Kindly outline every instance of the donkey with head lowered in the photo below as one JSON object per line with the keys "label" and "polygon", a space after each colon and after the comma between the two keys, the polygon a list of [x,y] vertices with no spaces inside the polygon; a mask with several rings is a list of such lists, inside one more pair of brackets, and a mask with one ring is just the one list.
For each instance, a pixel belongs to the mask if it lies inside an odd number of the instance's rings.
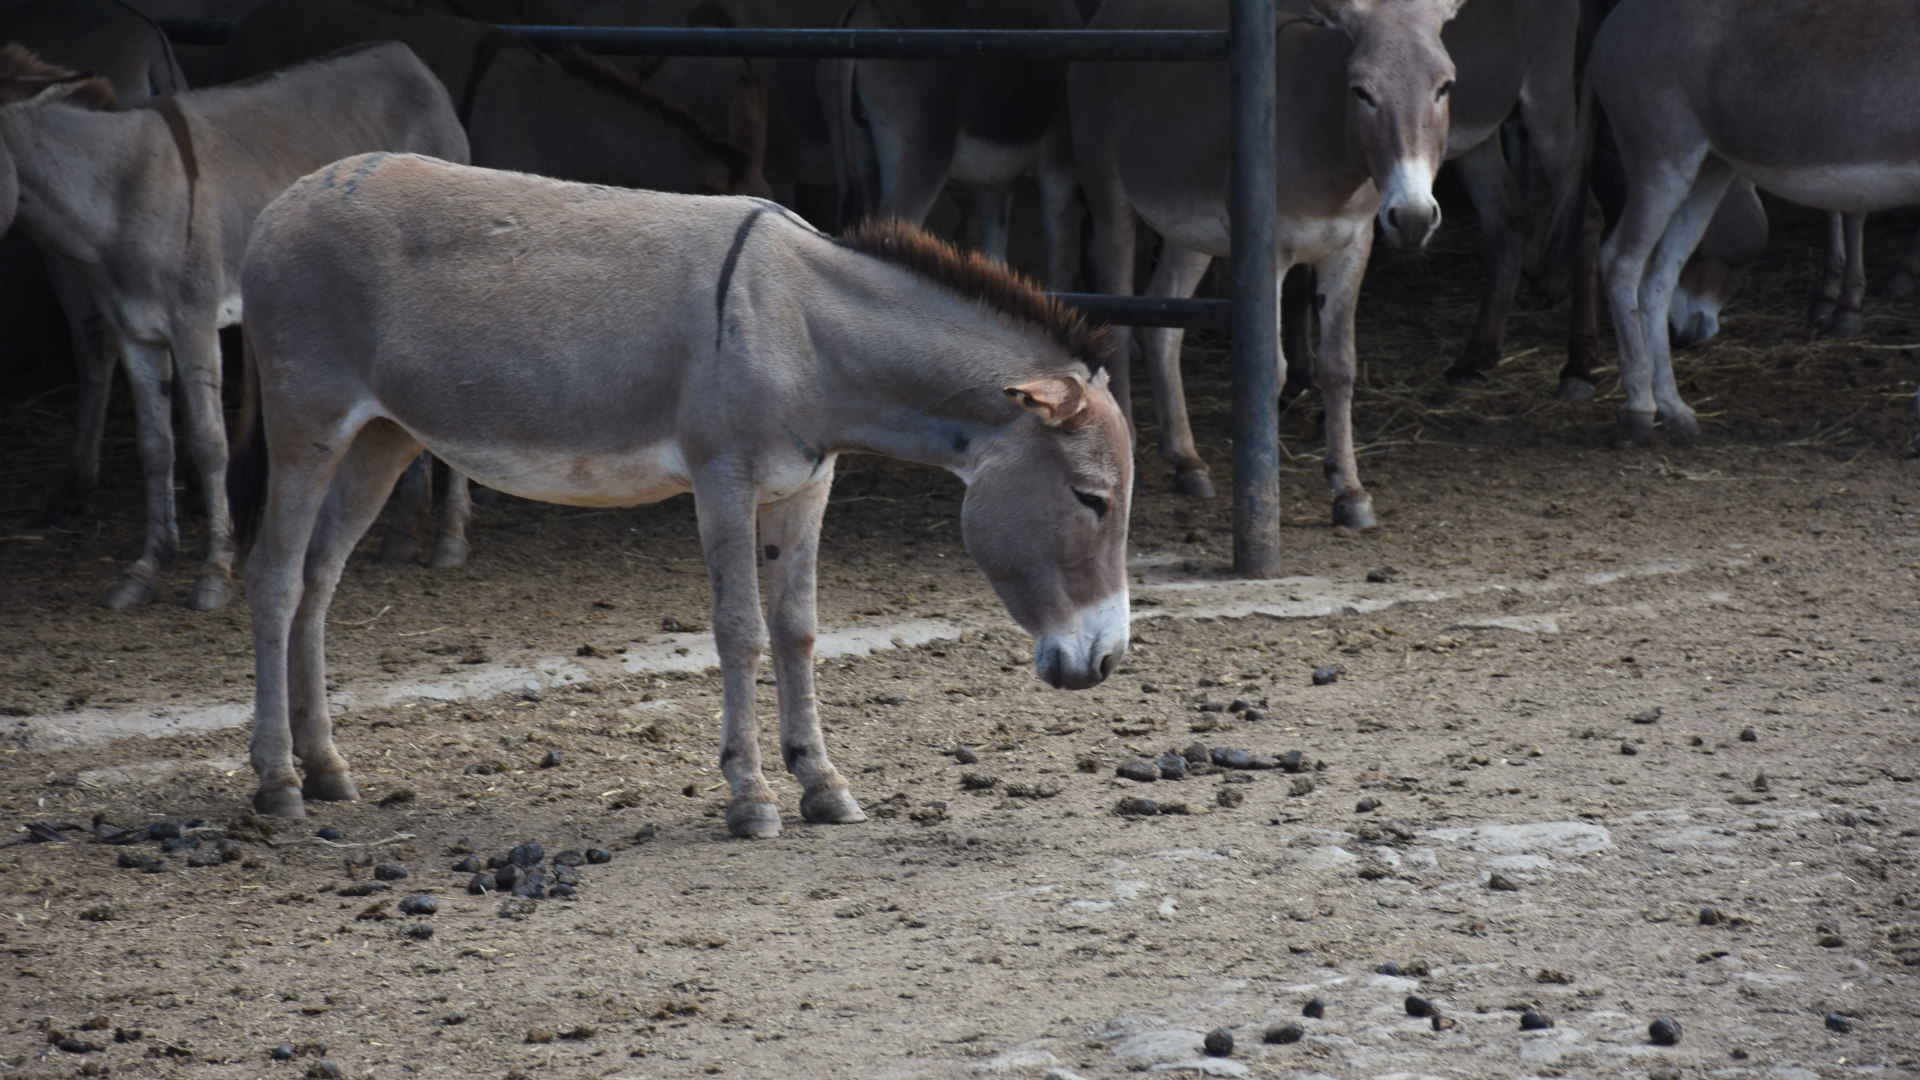
{"label": "donkey with head lowered", "polygon": [[43,250],[69,263],[85,278],[106,318],[135,400],[147,497],[146,549],[103,599],[110,608],[149,603],[180,542],[175,510],[172,404],[176,386],[207,505],[208,555],[187,603],[198,610],[217,608],[230,599],[233,546],[224,486],[228,450],[220,400],[221,370],[216,330],[241,320],[240,262],[256,213],[299,176],[350,153],[392,147],[465,158],[466,143],[443,88],[405,46],[388,44],[351,50],[254,81],[161,97],[152,107],[117,110],[105,82],[49,66],[15,45],[0,49],[0,99],[22,99],[0,108],[0,172],[17,177],[17,198],[0,205],[0,224],[16,219]]}
{"label": "donkey with head lowered", "polygon": [[[247,565],[256,652],[255,808],[299,816],[306,800],[356,798],[347,764],[332,745],[324,672],[324,618],[344,561],[407,463],[424,447],[465,475],[512,494],[572,505],[629,506],[692,491],[713,591],[713,624],[724,676],[721,769],[732,791],[727,823],[736,836],[774,836],[781,818],[762,773],[754,706],[755,675],[766,638],[758,575],[767,574],[782,759],[804,788],[800,811],[809,822],[850,822],[865,818],[822,742],[813,688],[816,550],[837,454],[877,453],[947,468],[966,481],[963,540],[1017,621],[1036,636],[1035,669],[1056,688],[1096,685],[1120,664],[1129,642],[1125,547],[1132,463],[1127,426],[1101,375],[1109,339],[994,263],[965,256],[898,222],[877,224],[836,242],[771,202],[589,187],[402,155],[347,159],[296,184],[262,214],[246,257],[247,333],[259,397],[248,453],[266,455],[265,521]],[[256,489],[237,468],[235,493]]]}
{"label": "donkey with head lowered", "polygon": [[[1318,16],[1284,22],[1277,41],[1277,257],[1282,274],[1294,264],[1311,265],[1318,273],[1321,334],[1316,380],[1326,403],[1326,472],[1334,488],[1334,522],[1358,528],[1374,525],[1370,497],[1360,482],[1352,438],[1351,405],[1356,373],[1354,311],[1376,224],[1393,246],[1407,250],[1423,246],[1441,220],[1431,183],[1446,154],[1454,66],[1441,42],[1441,29],[1465,0],[1312,0]],[[1155,296],[1190,296],[1212,257],[1229,254],[1227,73],[1223,65],[1199,63],[1076,63],[1068,76],[1076,161],[1094,222],[1088,261],[1096,292],[1132,293],[1136,212],[1165,242],[1148,291]],[[1180,331],[1159,329],[1144,334],[1161,434],[1161,454],[1176,466],[1176,489],[1189,494],[1211,494],[1208,470],[1195,452],[1177,369]],[[1108,0],[1089,25],[1110,29],[1208,29],[1226,24],[1225,0]],[[1124,378],[1115,392],[1126,402]]]}

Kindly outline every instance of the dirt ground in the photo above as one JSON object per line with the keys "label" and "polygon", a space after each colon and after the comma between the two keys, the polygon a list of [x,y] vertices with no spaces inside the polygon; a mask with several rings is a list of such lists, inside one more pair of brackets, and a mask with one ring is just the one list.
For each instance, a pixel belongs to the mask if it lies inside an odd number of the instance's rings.
{"label": "dirt ground", "polygon": [[[479,511],[470,568],[445,574],[356,560],[336,600],[330,653],[342,739],[367,799],[267,833],[249,816],[244,717],[251,672],[245,600],[211,616],[181,610],[191,558],[153,609],[111,614],[92,605],[138,548],[139,488],[128,416],[120,412],[95,517],[58,531],[32,524],[61,458],[70,394],[7,402],[0,503],[0,822],[74,824],[65,841],[0,847],[0,1076],[250,1077],[343,1076],[1113,1076],[1152,1068],[1262,1077],[1565,1076],[1779,1078],[1920,1075],[1920,630],[1920,466],[1913,449],[1920,307],[1875,300],[1864,340],[1810,344],[1797,326],[1808,286],[1810,230],[1779,240],[1718,341],[1679,360],[1706,435],[1621,448],[1611,438],[1616,395],[1572,405],[1550,401],[1562,319],[1523,303],[1496,385],[1468,395],[1437,382],[1471,315],[1480,266],[1471,229],[1453,227],[1424,258],[1382,261],[1363,301],[1359,430],[1382,527],[1362,536],[1330,528],[1314,438],[1288,438],[1287,580],[1232,580],[1227,504],[1174,498],[1152,453],[1134,516],[1136,636],[1125,669],[1091,692],[1051,692],[959,544],[957,480],[888,462],[845,460],[823,543],[822,620],[845,644],[819,664],[828,742],[873,820],[834,828],[800,823],[795,786],[775,778],[791,818],[781,838],[747,844],[725,836],[717,756],[718,679],[703,663],[706,587],[688,501],[593,513],[510,501]],[[612,854],[580,869],[579,893],[511,919],[449,867],[527,841]],[[1115,769],[1193,743],[1300,757],[1299,771],[1219,769],[1145,785]],[[88,827],[202,820],[229,833],[226,862],[95,840]],[[1220,490],[1228,489],[1223,355],[1204,341],[1188,351],[1196,414]],[[385,893],[345,896],[387,861],[412,871]],[[1870,254],[1879,281],[1906,234],[1878,230]],[[1230,1057],[1202,1055],[1202,1034],[1224,1026],[1238,1041]],[[1659,1016],[1685,1028],[1677,1046],[1648,1041]],[[438,898],[430,918],[394,910],[415,893]],[[165,857],[158,874],[116,865],[122,855]],[[1408,994],[1432,1000],[1443,1021],[1407,1015]],[[1139,796],[1183,813],[1119,814]],[[1263,1032],[1298,1022],[1298,1041],[1263,1043]],[[1556,1026],[1521,1032],[1528,1007]]]}

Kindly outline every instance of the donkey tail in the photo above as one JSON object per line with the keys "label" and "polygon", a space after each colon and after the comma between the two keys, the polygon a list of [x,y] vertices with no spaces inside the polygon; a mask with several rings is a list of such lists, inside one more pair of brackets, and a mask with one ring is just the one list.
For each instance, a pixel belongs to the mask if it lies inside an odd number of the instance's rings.
{"label": "donkey tail", "polygon": [[256,537],[264,506],[269,470],[269,459],[261,409],[261,388],[252,344],[243,324],[243,385],[241,409],[237,420],[226,480],[227,493],[236,547],[244,552]]}

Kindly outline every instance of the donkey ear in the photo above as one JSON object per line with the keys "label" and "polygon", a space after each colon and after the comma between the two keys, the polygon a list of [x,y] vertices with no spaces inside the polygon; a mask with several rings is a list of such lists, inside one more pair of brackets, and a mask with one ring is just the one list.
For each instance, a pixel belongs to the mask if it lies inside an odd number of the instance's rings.
{"label": "donkey ear", "polygon": [[0,79],[0,116],[23,112],[58,102],[83,90],[94,77],[90,72],[56,77],[32,76],[18,76]]}
{"label": "donkey ear", "polygon": [[1067,376],[1048,376],[1008,386],[1002,390],[1049,427],[1070,429],[1084,420],[1088,404],[1087,396],[1088,384],[1081,376],[1074,374]]}

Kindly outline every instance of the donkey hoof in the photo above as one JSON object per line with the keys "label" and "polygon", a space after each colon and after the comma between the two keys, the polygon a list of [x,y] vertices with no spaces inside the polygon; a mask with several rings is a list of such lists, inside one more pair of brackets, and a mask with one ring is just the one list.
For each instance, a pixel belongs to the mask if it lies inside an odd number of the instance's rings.
{"label": "donkey hoof", "polygon": [[1825,328],[1826,336],[1832,339],[1845,339],[1861,335],[1864,331],[1864,321],[1861,312],[1842,309],[1836,312],[1827,323]]}
{"label": "donkey hoof", "polygon": [[1487,388],[1491,382],[1483,371],[1463,364],[1459,364],[1446,371],[1443,378],[1449,386],[1458,389],[1478,390]]}
{"label": "donkey hoof", "polygon": [[255,813],[268,816],[296,818],[305,816],[304,802],[300,791],[289,786],[258,790],[252,800]]}
{"label": "donkey hoof", "polygon": [[1701,431],[1694,413],[1690,410],[1661,414],[1661,426],[1669,435],[1688,436],[1697,436]]}
{"label": "donkey hoof", "polygon": [[1560,381],[1557,396],[1558,400],[1566,402],[1574,402],[1588,400],[1596,395],[1596,387],[1590,379],[1579,376],[1563,376]]}
{"label": "donkey hoof", "polygon": [[763,839],[777,837],[780,831],[780,819],[777,807],[773,803],[764,801],[742,801],[733,803],[728,807],[727,820],[728,831],[735,836],[748,839]]}
{"label": "donkey hoof", "polygon": [[867,818],[850,791],[843,787],[822,789],[805,795],[801,802],[801,812],[804,819],[812,823],[845,824],[864,822]]}
{"label": "donkey hoof", "polygon": [[1333,506],[1333,524],[1358,531],[1374,528],[1377,524],[1369,495],[1362,493],[1357,495],[1344,494],[1336,497]]}
{"label": "donkey hoof", "polygon": [[437,542],[429,564],[430,569],[437,570],[460,568],[467,564],[470,548],[468,542],[443,534]]}
{"label": "donkey hoof", "polygon": [[1620,433],[1633,442],[1646,442],[1653,437],[1656,416],[1655,412],[1634,410],[1622,406],[1617,415],[1617,421]]}
{"label": "donkey hoof", "polygon": [[1173,485],[1174,493],[1186,496],[1205,498],[1213,497],[1215,493],[1208,470],[1202,467],[1183,470],[1176,474]]}
{"label": "donkey hoof", "polygon": [[417,561],[421,547],[415,538],[397,529],[390,528],[384,533],[376,559],[383,564],[403,564]]}
{"label": "donkey hoof", "polygon": [[232,599],[232,587],[228,581],[215,576],[203,576],[197,580],[186,602],[186,608],[198,611],[209,611],[216,610],[226,605]]}
{"label": "donkey hoof", "polygon": [[349,802],[358,801],[360,796],[349,772],[342,771],[329,773],[309,773],[301,787],[306,798],[317,801]]}
{"label": "donkey hoof", "polygon": [[120,579],[107,593],[101,601],[101,606],[117,610],[152,604],[156,598],[153,588],[149,583],[137,577],[129,576]]}

